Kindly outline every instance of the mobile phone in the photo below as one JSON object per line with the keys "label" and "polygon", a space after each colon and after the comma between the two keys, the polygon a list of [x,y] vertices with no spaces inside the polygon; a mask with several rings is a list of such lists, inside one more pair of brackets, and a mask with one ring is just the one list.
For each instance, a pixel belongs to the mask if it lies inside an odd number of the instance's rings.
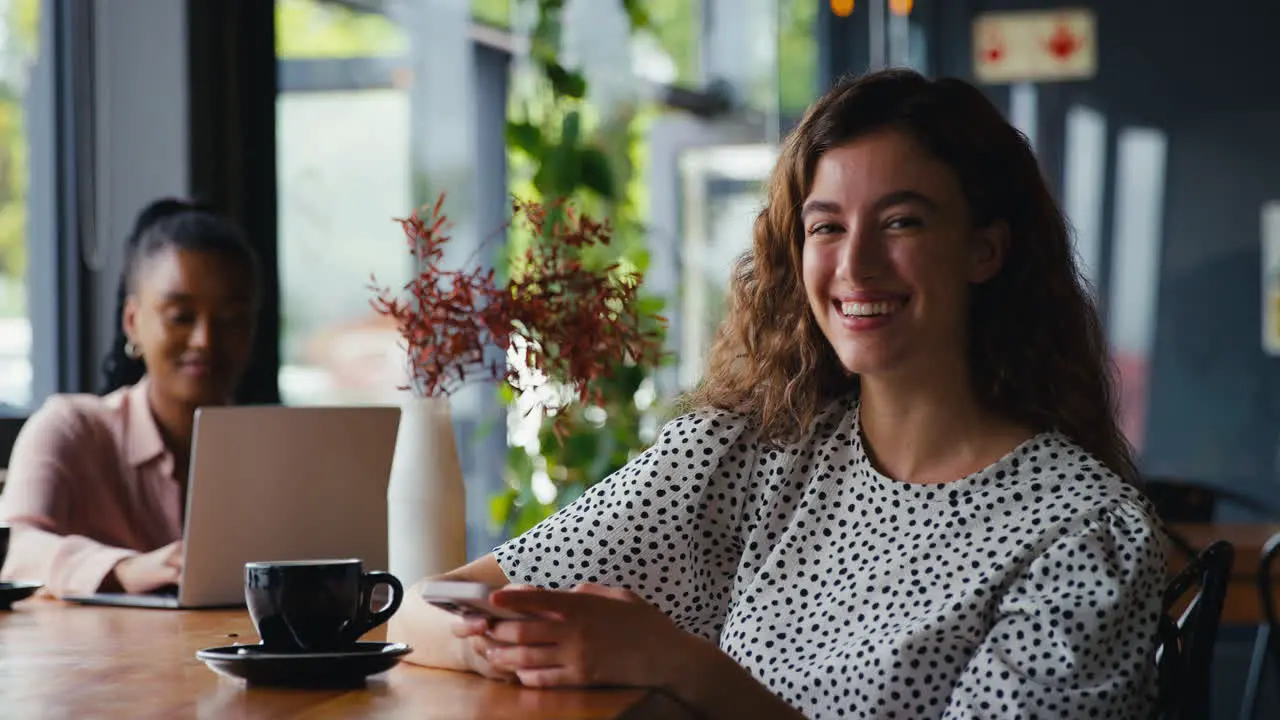
{"label": "mobile phone", "polygon": [[465,617],[483,617],[493,620],[508,620],[529,619],[529,615],[498,607],[492,604],[489,599],[490,594],[498,589],[481,583],[458,581],[425,581],[422,586],[421,597],[428,603],[443,610]]}

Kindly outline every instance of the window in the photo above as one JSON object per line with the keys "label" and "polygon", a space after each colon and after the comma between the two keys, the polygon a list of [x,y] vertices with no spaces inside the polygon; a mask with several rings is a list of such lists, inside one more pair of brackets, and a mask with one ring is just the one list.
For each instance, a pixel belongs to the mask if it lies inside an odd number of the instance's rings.
{"label": "window", "polygon": [[1139,452],[1143,447],[1151,357],[1155,342],[1160,279],[1168,138],[1159,129],[1134,127],[1121,129],[1117,139],[1116,193],[1113,237],[1124,239],[1112,245],[1111,294],[1108,334],[1120,378],[1120,415],[1123,428],[1130,441]]}
{"label": "window", "polygon": [[31,360],[32,336],[29,308],[31,303],[27,269],[29,263],[31,200],[29,192],[31,155],[28,128],[48,121],[52,117],[51,106],[37,104],[30,90],[39,49],[40,0],[0,0],[0,409],[23,414],[33,401],[32,364]]}
{"label": "window", "polygon": [[[278,237],[282,309],[280,395],[285,404],[392,404],[402,401],[406,382],[405,356],[396,327],[371,309],[371,274],[380,286],[399,289],[414,267],[400,226],[396,221],[446,189],[457,263],[464,262],[502,222],[508,205],[504,142],[508,52],[495,42],[507,35],[500,29],[514,2],[494,0],[471,3],[359,3],[307,0],[276,0]],[[451,396],[451,407],[468,494],[468,544],[474,554],[493,546],[489,498],[501,491],[507,438],[489,430],[503,414],[492,388],[476,384]]]}
{"label": "window", "polygon": [[370,277],[394,287],[405,281],[408,268],[402,234],[394,220],[413,209],[408,91],[402,78],[407,41],[402,31],[385,15],[355,11],[337,4],[305,0],[277,1],[277,52],[280,84],[277,105],[277,165],[279,192],[279,235],[282,312],[280,387],[282,400],[289,404],[322,404],[389,401],[404,380],[395,330],[370,310]]}

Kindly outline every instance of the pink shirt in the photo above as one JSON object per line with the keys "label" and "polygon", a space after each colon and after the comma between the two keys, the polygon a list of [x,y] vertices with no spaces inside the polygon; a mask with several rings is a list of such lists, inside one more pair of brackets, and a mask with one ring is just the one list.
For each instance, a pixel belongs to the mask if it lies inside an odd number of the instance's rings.
{"label": "pink shirt", "polygon": [[54,595],[94,593],[121,559],[164,546],[182,537],[182,485],[174,478],[174,457],[165,446],[147,400],[147,379],[134,386],[123,388],[103,397],[92,395],[52,395],[24,425],[12,451],[4,490],[0,497],[0,520],[14,524],[9,552],[0,574],[0,579],[39,581]]}

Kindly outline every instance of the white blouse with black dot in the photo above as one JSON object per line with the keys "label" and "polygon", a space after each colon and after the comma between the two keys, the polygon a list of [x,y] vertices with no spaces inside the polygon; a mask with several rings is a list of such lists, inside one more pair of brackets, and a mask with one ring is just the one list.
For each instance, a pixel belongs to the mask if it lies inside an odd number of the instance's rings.
{"label": "white blouse with black dot", "polygon": [[944,485],[911,485],[887,478],[874,469],[862,447],[856,400],[832,402],[803,446],[777,448],[760,444],[738,415],[706,411],[673,420],[643,455],[535,528],[495,549],[495,557],[511,581],[558,589],[589,582],[629,588],[665,612],[682,628],[712,640],[776,694],[810,718],[1141,718],[1154,705],[1156,630],[1165,575],[1165,540],[1157,519],[1141,494],[1059,433],[1038,434],[983,471]]}

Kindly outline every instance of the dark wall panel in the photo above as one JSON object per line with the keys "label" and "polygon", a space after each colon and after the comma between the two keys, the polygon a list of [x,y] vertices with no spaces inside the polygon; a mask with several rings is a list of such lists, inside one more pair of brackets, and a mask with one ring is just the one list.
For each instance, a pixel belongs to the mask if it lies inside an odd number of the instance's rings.
{"label": "dark wall panel", "polygon": [[188,0],[190,77],[191,185],[194,195],[231,215],[242,225],[260,257],[264,279],[262,303],[253,357],[240,389],[240,401],[250,403],[279,403],[278,372],[280,361],[280,307],[277,239],[276,128],[275,104],[277,79],[274,36],[274,2],[263,0]]}
{"label": "dark wall panel", "polygon": [[[1120,277],[1109,287],[1110,255],[1126,238],[1113,236],[1115,205],[1116,136],[1125,127],[1159,129],[1168,141],[1155,336],[1148,371],[1145,437],[1140,459],[1145,471],[1228,485],[1280,506],[1280,362],[1265,355],[1261,349],[1260,206],[1267,199],[1280,199],[1280,45],[1274,38],[1280,23],[1280,2],[1253,0],[1216,6],[1191,0],[1097,0],[1070,4],[1092,6],[1098,20],[1099,74],[1087,82],[1046,83],[1038,85],[1038,141],[1042,164],[1052,186],[1060,189],[1066,153],[1064,117],[1073,104],[1090,107],[1106,116],[1109,139],[1102,229],[1101,294],[1104,309],[1129,279]],[[1061,3],[1021,0],[972,0],[941,4],[922,0],[936,73],[971,78],[971,19],[978,12],[1054,8]],[[984,88],[1001,107],[1007,107],[1007,87]],[[846,52],[828,54],[831,59],[853,58]]]}

